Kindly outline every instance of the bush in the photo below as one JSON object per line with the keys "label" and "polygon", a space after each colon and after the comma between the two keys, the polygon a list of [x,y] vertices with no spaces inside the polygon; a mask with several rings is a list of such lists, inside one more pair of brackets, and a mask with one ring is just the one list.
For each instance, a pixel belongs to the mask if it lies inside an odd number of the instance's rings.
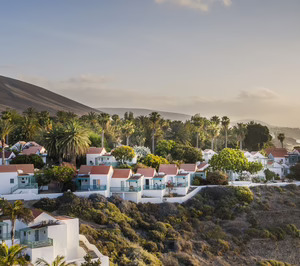
{"label": "bush", "polygon": [[157,244],[155,242],[151,241],[147,241],[143,246],[147,251],[152,252],[157,252],[158,250]]}
{"label": "bush", "polygon": [[36,168],[40,169],[45,165],[42,159],[39,155],[35,154],[30,154],[32,155],[19,155],[11,160],[10,164],[33,164],[34,166],[34,168]]}
{"label": "bush", "polygon": [[254,200],[254,196],[252,191],[247,187],[235,187],[235,189],[236,195],[239,201],[244,203],[247,202],[245,203],[250,203]]}
{"label": "bush", "polygon": [[58,205],[55,199],[43,198],[37,202],[33,204],[34,208],[41,209],[50,212],[56,211],[58,206]]}
{"label": "bush", "polygon": [[206,179],[207,183],[211,185],[228,185],[228,175],[220,171],[217,171],[213,172],[209,172]]}

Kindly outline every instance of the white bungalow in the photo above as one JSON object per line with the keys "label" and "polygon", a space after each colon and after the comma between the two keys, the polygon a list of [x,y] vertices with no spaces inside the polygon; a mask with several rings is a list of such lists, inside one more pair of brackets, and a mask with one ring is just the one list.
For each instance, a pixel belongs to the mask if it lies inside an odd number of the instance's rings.
{"label": "white bungalow", "polygon": [[143,196],[150,197],[161,198],[165,195],[166,189],[166,187],[165,176],[159,176],[154,168],[140,168],[137,170],[137,174],[142,175],[144,183],[143,184]]}
{"label": "white bungalow", "polygon": [[113,174],[113,170],[112,166],[104,166],[106,165],[95,166],[81,165],[80,169],[76,178],[76,183],[78,192],[79,191],[96,191],[101,194],[107,197],[109,196],[109,193],[110,181]]}
{"label": "white bungalow", "polygon": [[102,148],[90,147],[86,155],[86,164],[89,165],[96,165],[96,158],[102,155],[107,153],[105,149],[106,148]]}
{"label": "white bungalow", "polygon": [[[35,263],[38,258],[41,258],[51,263],[58,256],[64,256],[67,262],[73,262],[79,265],[84,261],[84,257],[88,252],[93,254],[93,259],[101,259],[101,265],[109,266],[109,258],[102,255],[96,247],[88,242],[85,236],[79,234],[79,219],[62,216],[53,216],[38,210],[33,210],[34,221],[27,225],[18,220],[16,221],[15,234],[15,244],[26,245],[25,254],[29,255],[31,263]],[[0,239],[6,242],[8,246],[11,246],[11,220],[2,220],[0,224]]]}
{"label": "white bungalow", "polygon": [[282,164],[287,164],[288,162],[288,153],[287,149],[283,148],[270,148],[265,150],[268,156],[269,160],[271,160],[278,163]]}
{"label": "white bungalow", "polygon": [[202,163],[197,163],[197,169],[196,176],[198,176],[204,179],[206,179],[207,174],[207,170],[209,169],[210,164],[209,164],[206,162],[200,162]]}
{"label": "white bungalow", "polygon": [[38,194],[38,185],[35,180],[34,175],[34,164],[18,164],[16,165],[8,165],[0,166],[0,177],[1,183],[0,190],[0,194],[14,194],[31,193]]}
{"label": "white bungalow", "polygon": [[37,144],[38,145],[26,146],[25,144],[26,149],[25,147],[20,154],[23,155],[31,155],[35,154],[40,156],[42,159],[44,163],[46,163],[47,153],[46,149],[44,147]]}
{"label": "white bungalow", "polygon": [[144,181],[144,177],[143,176],[139,174],[133,175],[132,170],[130,169],[114,169],[113,176],[112,174],[110,185],[111,183],[110,190],[110,195],[112,196],[117,195],[121,197],[125,200],[131,200],[129,201],[139,202],[141,198],[143,189],[142,186]]}
{"label": "white bungalow", "polygon": [[[6,165],[8,165],[12,159],[16,157],[15,153],[10,151],[5,151],[5,159]],[[2,156],[3,156],[2,152],[0,152],[0,165],[3,165],[3,160]]]}
{"label": "white bungalow", "polygon": [[191,184],[196,174],[197,170],[197,164],[181,164],[180,166],[180,170],[178,171],[182,171],[187,172],[190,174],[190,182]]}
{"label": "white bungalow", "polygon": [[267,166],[268,158],[259,152],[257,151],[253,151],[255,152],[251,152],[252,156],[254,162],[257,162],[262,164],[264,168]]}
{"label": "white bungalow", "polygon": [[273,161],[275,162],[269,161],[267,167],[268,169],[278,175],[281,179],[284,178],[287,172],[288,168],[288,166],[284,164],[280,164],[280,163]]}
{"label": "white bungalow", "polygon": [[216,152],[210,149],[205,149],[203,152],[203,157],[204,161],[208,163],[211,158],[216,154],[217,154]]}

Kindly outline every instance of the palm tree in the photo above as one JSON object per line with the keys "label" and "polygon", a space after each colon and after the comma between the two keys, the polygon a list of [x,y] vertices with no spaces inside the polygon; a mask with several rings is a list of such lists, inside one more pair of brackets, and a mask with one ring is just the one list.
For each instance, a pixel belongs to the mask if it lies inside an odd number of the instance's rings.
{"label": "palm tree", "polygon": [[106,113],[101,113],[98,117],[99,124],[101,125],[102,131],[102,135],[101,139],[102,143],[102,148],[104,148],[104,136],[105,132],[107,129],[107,127],[110,121],[110,115]]}
{"label": "palm tree", "polygon": [[240,145],[240,150],[244,149],[243,148],[243,142],[246,136],[247,132],[247,125],[243,123],[238,123],[234,128],[234,132],[237,137],[237,139]]}
{"label": "palm tree", "polygon": [[14,245],[13,245],[10,247],[8,247],[6,243],[3,242],[0,246],[0,266],[4,266],[23,265],[28,265],[28,263],[22,254],[22,253],[26,248],[26,246]]}
{"label": "palm tree", "polygon": [[40,128],[40,126],[35,118],[31,118],[27,116],[25,116],[22,122],[22,123],[21,127],[24,138],[24,140],[32,141],[34,137],[37,133],[37,132]]}
{"label": "palm tree", "polygon": [[2,148],[2,165],[4,165],[6,164],[5,155],[5,149],[4,147],[5,143],[5,139],[14,129],[14,125],[9,122],[9,120],[0,120],[0,136]]}
{"label": "palm tree", "polygon": [[135,132],[135,127],[132,121],[127,120],[123,125],[122,130],[126,138],[126,144],[128,147],[129,143],[129,139],[131,135]]}
{"label": "palm tree", "polygon": [[76,266],[76,264],[74,263],[67,263],[65,260],[64,256],[57,256],[53,262],[51,263],[49,263],[45,260],[40,258],[35,262],[36,264],[36,266]]}
{"label": "palm tree", "polygon": [[72,164],[76,165],[76,158],[78,155],[82,155],[86,153],[88,149],[91,142],[90,143],[89,136],[89,131],[81,126],[78,121],[74,120],[72,120],[67,123],[61,138],[58,143],[58,145],[60,148],[64,158],[70,158]]}
{"label": "palm tree", "polygon": [[277,137],[277,138],[280,142],[283,149],[283,143],[285,139],[285,134],[283,133],[279,133]]}
{"label": "palm tree", "polygon": [[219,125],[213,122],[211,122],[208,127],[208,130],[211,137],[211,148],[213,151],[215,147],[214,146],[215,139],[219,136],[220,132],[220,128]]}
{"label": "palm tree", "polygon": [[1,200],[1,202],[0,202],[3,214],[4,215],[8,216],[11,222],[11,233],[12,247],[14,244],[15,232],[16,220],[19,220],[27,224],[32,221],[34,217],[33,216],[31,210],[25,207],[23,202],[19,200],[15,201],[13,204],[9,202],[6,200]]}
{"label": "palm tree", "polygon": [[225,133],[225,148],[227,148],[228,140],[228,131],[230,123],[230,119],[226,116],[223,116],[221,122],[223,128]]}
{"label": "palm tree", "polygon": [[156,134],[160,127],[161,115],[157,112],[153,112],[149,115],[149,119],[151,123],[152,135],[152,152],[154,155],[155,151],[155,138]]}
{"label": "palm tree", "polygon": [[192,116],[191,120],[192,124],[196,127],[196,148],[199,148],[199,137],[205,125],[205,120],[204,118],[199,115],[201,114],[197,114],[193,116]]}

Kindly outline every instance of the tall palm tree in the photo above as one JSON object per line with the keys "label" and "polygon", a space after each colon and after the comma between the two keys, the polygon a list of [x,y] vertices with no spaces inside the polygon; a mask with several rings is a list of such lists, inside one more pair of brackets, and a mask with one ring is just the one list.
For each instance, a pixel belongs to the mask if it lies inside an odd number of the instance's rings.
{"label": "tall palm tree", "polygon": [[6,243],[3,242],[0,246],[0,266],[4,266],[23,265],[28,265],[28,263],[22,254],[22,253],[26,248],[26,246],[14,245],[13,245],[10,247],[8,247]]}
{"label": "tall palm tree", "polygon": [[240,145],[240,150],[244,149],[243,148],[243,142],[246,136],[247,132],[247,125],[243,123],[239,123],[233,128],[235,129],[233,129],[238,141]]}
{"label": "tall palm tree", "polygon": [[6,137],[13,131],[15,127],[14,126],[9,120],[0,120],[0,136],[2,148],[2,165],[4,165],[6,164],[5,155],[5,147],[4,149],[5,141]]}
{"label": "tall palm tree", "polygon": [[160,127],[161,117],[161,115],[157,112],[153,112],[149,115],[149,119],[151,123],[152,137],[152,152],[154,155],[155,151],[155,138],[156,134]]}
{"label": "tall palm tree", "polygon": [[72,120],[67,123],[61,138],[58,144],[61,149],[64,158],[70,158],[72,164],[76,165],[76,158],[78,155],[82,155],[86,153],[88,149],[91,142],[90,143],[89,136],[89,131],[81,126],[77,120]]}
{"label": "tall palm tree", "polygon": [[126,121],[125,122],[122,127],[122,130],[126,138],[126,144],[128,147],[129,143],[129,139],[131,135],[135,132],[135,127],[132,121],[128,120]]}
{"label": "tall palm tree", "polygon": [[2,209],[3,215],[4,215],[8,216],[11,222],[11,232],[12,246],[14,245],[15,233],[16,220],[19,220],[27,224],[32,221],[34,217],[33,216],[31,210],[25,207],[23,202],[19,200],[16,200],[13,204],[9,202],[6,200],[1,200],[0,205]]}
{"label": "tall palm tree", "polygon": [[228,144],[228,131],[230,123],[230,119],[226,116],[223,116],[221,122],[223,128],[225,133],[225,148],[227,148]]}
{"label": "tall palm tree", "polygon": [[24,139],[24,140],[31,141],[32,141],[34,137],[40,129],[40,125],[38,123],[37,119],[28,117],[29,116],[25,116],[22,122],[21,127]]}
{"label": "tall palm tree", "polygon": [[279,133],[277,137],[277,138],[280,142],[283,149],[283,143],[285,139],[285,134],[283,133]]}
{"label": "tall palm tree", "polygon": [[49,263],[45,260],[40,258],[35,262],[36,266],[76,266],[76,264],[74,263],[67,263],[65,260],[64,256],[57,256],[53,262],[51,263]]}
{"label": "tall palm tree", "polygon": [[199,139],[200,135],[204,128],[205,124],[205,120],[204,118],[199,115],[201,114],[197,114],[193,116],[192,116],[191,120],[192,124],[196,127],[196,148],[199,148]]}
{"label": "tall palm tree", "polygon": [[104,148],[104,135],[110,121],[110,115],[106,113],[101,113],[98,117],[99,124],[101,125],[102,131],[102,135],[101,139],[102,143],[102,148]]}
{"label": "tall palm tree", "polygon": [[220,132],[220,126],[217,124],[213,122],[211,122],[208,127],[208,131],[211,138],[211,149],[214,150],[215,148],[214,142],[215,144],[215,139],[219,136]]}

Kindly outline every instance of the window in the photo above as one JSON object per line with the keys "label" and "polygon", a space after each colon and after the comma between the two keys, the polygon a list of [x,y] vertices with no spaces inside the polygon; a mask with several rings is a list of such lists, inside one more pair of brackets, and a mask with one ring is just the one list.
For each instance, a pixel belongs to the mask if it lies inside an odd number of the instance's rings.
{"label": "window", "polygon": [[10,184],[14,184],[14,179],[10,179]]}
{"label": "window", "polygon": [[26,237],[26,232],[24,230],[24,237]]}

